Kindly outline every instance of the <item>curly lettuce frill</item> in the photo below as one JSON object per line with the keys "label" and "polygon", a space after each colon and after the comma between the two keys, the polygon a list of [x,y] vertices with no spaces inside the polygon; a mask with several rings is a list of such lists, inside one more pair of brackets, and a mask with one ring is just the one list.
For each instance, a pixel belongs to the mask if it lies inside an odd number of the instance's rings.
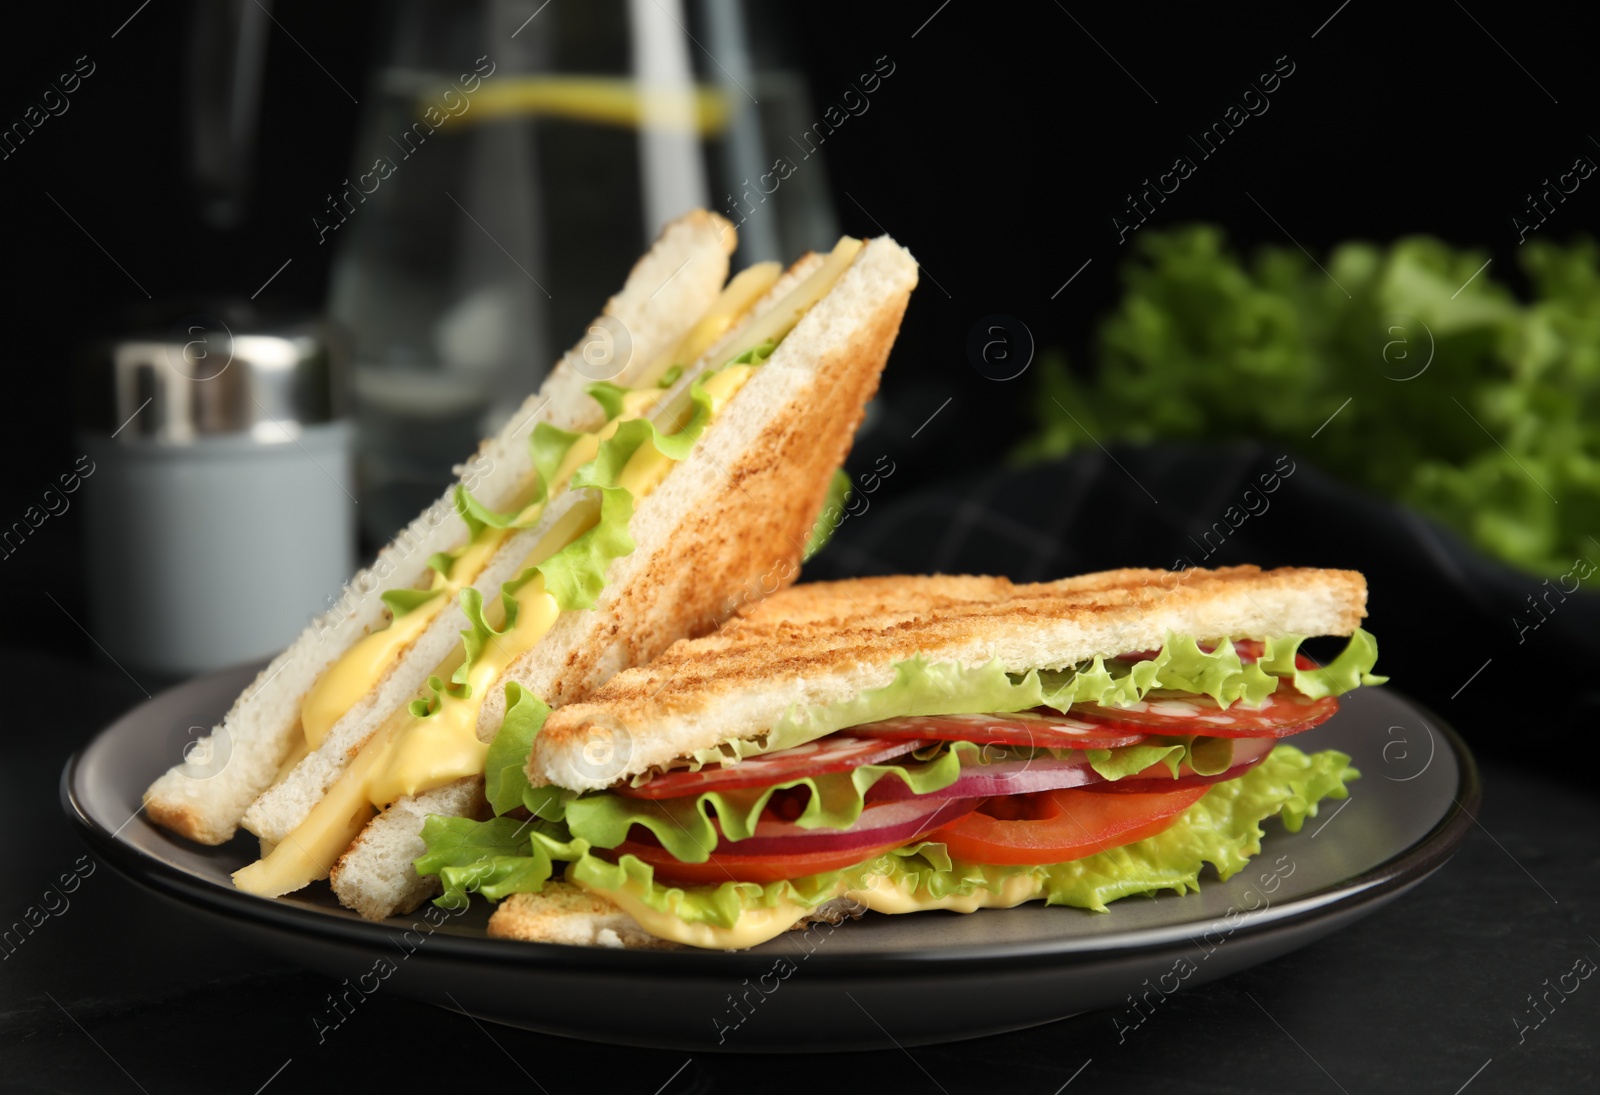
{"label": "curly lettuce frill", "polygon": [[[867,765],[852,772],[794,778],[768,787],[705,792],[693,797],[651,801],[601,791],[582,793],[551,786],[530,787],[522,768],[549,708],[520,688],[508,695],[508,714],[489,754],[489,799],[498,814],[522,806],[541,820],[566,823],[571,833],[600,848],[616,848],[635,824],[649,830],[681,862],[704,862],[720,840],[737,842],[751,835],[762,810],[778,790],[803,787],[810,793],[796,824],[803,828],[849,829],[860,816],[868,789],[887,775],[900,779],[917,795],[934,793],[956,782],[962,767],[1035,755],[1065,758],[1072,751],[1009,749],[999,759],[966,742],[943,744],[900,764]],[[896,681],[844,703],[814,706],[780,723],[769,736],[785,748],[861,723],[908,715],[1003,712],[1040,706],[1045,693],[1037,673],[1017,679],[992,663],[972,669],[914,659],[895,665]],[[1153,736],[1147,743],[1085,752],[1091,767],[1105,780],[1120,780],[1161,763],[1177,779],[1183,766],[1200,775],[1217,775],[1233,766],[1236,741],[1226,738]],[[1172,656],[1132,664],[1146,690],[1199,684],[1227,693],[1239,686],[1214,669],[1218,664],[1243,678],[1254,666],[1242,666],[1229,644],[1208,655],[1190,639],[1171,637]],[[1321,671],[1299,671],[1302,676],[1327,675],[1322,685],[1340,691],[1384,680],[1370,673],[1377,651],[1371,635],[1358,631],[1342,654]],[[1107,698],[1125,687],[1101,665],[1053,692]],[[1285,642],[1267,653],[1292,672],[1297,642]],[[701,764],[729,757],[730,750],[757,743],[734,743],[696,756]]]}
{"label": "curly lettuce frill", "polygon": [[[624,470],[639,451],[647,445],[673,462],[687,457],[709,423],[714,409],[704,384],[719,370],[708,370],[689,387],[688,419],[673,433],[664,433],[649,419],[639,418],[622,421],[612,435],[601,442],[594,458],[576,469],[567,487],[572,490],[592,489],[599,495],[599,517],[594,525],[543,563],[528,568],[500,587],[504,624],[496,629],[485,616],[483,596],[474,588],[462,590],[460,604],[469,626],[461,632],[465,656],[448,683],[431,676],[427,683],[432,695],[412,702],[409,711],[417,718],[431,717],[447,698],[464,699],[470,695],[470,673],[485,647],[515,627],[520,607],[514,595],[537,576],[561,611],[593,608],[606,583],[606,572],[613,561],[632,552],[635,545],[628,528],[635,507],[632,493],[620,483]],[[544,486],[579,436],[542,425],[535,430],[534,459],[543,495]],[[770,340],[733,358],[728,365],[759,365],[771,355],[776,344]],[[506,518],[477,504],[464,490],[474,519],[486,525]],[[606,400],[596,393],[597,400],[611,413]]]}
{"label": "curly lettuce frill", "polygon": [[1322,800],[1347,798],[1346,784],[1360,776],[1345,754],[1330,750],[1309,755],[1282,744],[1263,763],[1237,779],[1214,786],[1164,833],[1063,864],[1008,867],[954,862],[943,844],[926,842],[898,849],[852,868],[775,883],[728,882],[717,886],[678,887],[655,882],[652,867],[627,854],[614,863],[592,853],[590,843],[545,820],[502,817],[481,824],[458,818],[429,817],[423,833],[429,851],[415,862],[419,875],[438,875],[445,888],[437,903],[446,908],[465,907],[473,891],[495,901],[517,892],[538,892],[553,875],[556,862],[569,862],[565,877],[594,891],[623,890],[652,909],[692,922],[732,928],[745,910],[789,904],[811,909],[833,898],[890,887],[911,900],[932,901],[1017,885],[1019,875],[1031,880],[1019,888],[1048,903],[1104,911],[1110,901],[1136,894],[1199,891],[1199,874],[1208,862],[1223,881],[1238,872],[1260,851],[1264,819],[1279,815],[1286,830],[1296,833]]}
{"label": "curly lettuce frill", "polygon": [[690,754],[690,771],[711,764],[733,764],[747,757],[799,746],[848,727],[896,717],[976,713],[1005,713],[1046,706],[1065,713],[1075,702],[1127,707],[1157,689],[1212,696],[1219,704],[1259,705],[1277,688],[1280,676],[1289,677],[1297,688],[1312,698],[1341,694],[1358,686],[1382,684],[1387,678],[1372,674],[1378,651],[1374,636],[1358,628],[1338,657],[1322,669],[1300,670],[1294,656],[1306,637],[1296,636],[1267,640],[1261,661],[1245,664],[1227,639],[1207,653],[1192,636],[1168,634],[1158,655],[1135,663],[1097,657],[1087,664],[1067,670],[1035,670],[1019,676],[1007,673],[997,661],[970,668],[951,663],[934,664],[917,657],[894,665],[895,680],[881,688],[868,690],[848,701],[790,709],[764,736],[732,741]]}
{"label": "curly lettuce frill", "polygon": [[[530,508],[542,504],[549,497],[549,484],[568,451],[581,435],[563,430],[545,423],[539,423],[530,436],[529,445],[534,471],[532,490],[527,505],[517,510],[503,513],[493,510],[474,497],[464,486],[458,485],[454,492],[454,509],[467,525],[469,535],[465,545],[453,552],[437,552],[429,556],[426,565],[447,579],[460,558],[487,528],[503,529],[531,527],[541,515],[540,510]],[[403,589],[387,591],[380,598],[396,618],[400,617],[444,594],[443,586],[427,589]]]}

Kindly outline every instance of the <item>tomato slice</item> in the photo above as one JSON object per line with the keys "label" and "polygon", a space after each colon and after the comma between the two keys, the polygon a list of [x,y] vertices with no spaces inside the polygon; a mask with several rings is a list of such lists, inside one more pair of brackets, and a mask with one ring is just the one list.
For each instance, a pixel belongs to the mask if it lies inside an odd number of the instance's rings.
{"label": "tomato slice", "polygon": [[973,742],[979,744],[999,744],[1039,748],[1072,749],[1107,749],[1142,743],[1148,736],[1148,732],[1113,728],[1060,714],[1047,707],[1032,711],[997,714],[965,714],[893,718],[849,728],[850,734],[864,737]]}
{"label": "tomato slice", "polygon": [[1068,862],[1096,852],[1128,844],[1162,832],[1209,789],[1205,786],[1160,793],[1100,794],[1075,788],[993,798],[961,819],[929,834],[923,839],[945,843],[952,857],[971,863],[1015,865],[1032,865]]}
{"label": "tomato slice", "polygon": [[851,770],[864,765],[889,760],[930,744],[931,740],[886,740],[836,733],[791,749],[750,757],[729,766],[710,765],[697,772],[671,771],[657,775],[641,786],[620,785],[613,788],[614,793],[627,797],[646,799],[664,799],[698,794],[704,791],[766,786],[804,777]]}
{"label": "tomato slice", "polygon": [[629,840],[615,848],[616,855],[631,854],[653,867],[657,880],[670,884],[715,885],[732,880],[765,883],[797,878],[844,868],[863,862],[906,842],[902,840],[871,848],[861,848],[779,856],[767,855],[753,856],[713,852],[706,863],[693,864],[680,862],[661,846]]}
{"label": "tomato slice", "polygon": [[1281,738],[1307,730],[1329,719],[1339,708],[1337,697],[1329,696],[1314,700],[1299,693],[1288,680],[1283,680],[1260,708],[1236,703],[1224,709],[1211,698],[1184,693],[1152,692],[1141,703],[1128,707],[1102,707],[1094,704],[1074,705],[1073,713],[1082,719],[1117,730],[1144,732],[1169,736],[1256,737]]}

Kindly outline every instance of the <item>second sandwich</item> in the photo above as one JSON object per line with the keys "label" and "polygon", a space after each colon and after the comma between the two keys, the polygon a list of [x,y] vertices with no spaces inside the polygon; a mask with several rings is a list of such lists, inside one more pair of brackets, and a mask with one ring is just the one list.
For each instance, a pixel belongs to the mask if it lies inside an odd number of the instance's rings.
{"label": "second sandwich", "polygon": [[[563,430],[543,416],[526,435],[528,470],[492,510],[463,487],[453,497],[465,542],[428,560],[429,574],[384,596],[389,611],[282,704],[294,732],[278,735],[275,772],[239,820],[262,839],[262,858],[234,874],[239,888],[272,898],[328,877],[342,903],[373,919],[414,908],[437,884],[412,871],[426,815],[481,816],[507,761],[490,746],[505,720],[582,697],[617,671],[650,660],[676,639],[709,631],[739,605],[793,579],[826,492],[873,392],[916,278],[916,264],[894,241],[845,239],[827,256],[808,256],[786,272],[770,262],[743,272],[699,311],[670,324],[644,359],[614,381],[581,386],[569,368],[551,399],[592,403],[589,427]],[[184,832],[186,810],[211,804],[183,802],[182,765],[147,794],[153,816]],[[727,252],[732,228],[700,213],[694,246]],[[395,681],[397,659],[412,666]],[[704,261],[684,273],[704,277]]]}

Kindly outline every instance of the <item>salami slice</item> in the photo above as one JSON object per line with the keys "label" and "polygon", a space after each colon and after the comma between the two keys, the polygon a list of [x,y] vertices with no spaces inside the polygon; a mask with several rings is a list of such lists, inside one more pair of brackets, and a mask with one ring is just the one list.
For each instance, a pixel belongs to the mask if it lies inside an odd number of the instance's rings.
{"label": "salami slice", "polygon": [[1073,715],[1107,729],[1169,736],[1258,737],[1281,738],[1307,730],[1329,719],[1338,709],[1338,700],[1331,696],[1313,700],[1298,691],[1285,679],[1259,708],[1237,703],[1224,708],[1209,697],[1182,693],[1151,692],[1142,702],[1126,707],[1103,707],[1091,704],[1075,705]]}
{"label": "salami slice", "polygon": [[956,741],[1038,748],[1067,749],[1107,749],[1140,743],[1152,732],[1147,730],[1112,728],[1042,708],[1034,711],[999,714],[968,714],[904,717],[851,727],[849,733],[864,737]]}

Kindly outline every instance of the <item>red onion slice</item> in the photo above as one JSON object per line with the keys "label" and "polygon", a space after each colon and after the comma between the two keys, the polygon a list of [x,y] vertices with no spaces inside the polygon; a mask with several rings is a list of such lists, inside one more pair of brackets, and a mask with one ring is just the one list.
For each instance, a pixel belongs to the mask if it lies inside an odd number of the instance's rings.
{"label": "red onion slice", "polygon": [[[957,780],[937,794],[958,798],[1019,794],[1083,786],[1103,779],[1090,765],[1087,755],[1080,752],[1063,759],[1043,755],[1021,760],[998,760],[992,763],[964,766]],[[870,801],[895,801],[916,797],[903,781],[890,776],[878,781],[867,794]]]}
{"label": "red onion slice", "polygon": [[940,797],[922,796],[867,807],[855,825],[848,830],[804,829],[793,823],[761,820],[752,836],[736,842],[721,838],[716,849],[720,853],[743,856],[772,855],[799,855],[906,844],[971,812],[981,802],[980,798],[949,798],[941,792]]}

